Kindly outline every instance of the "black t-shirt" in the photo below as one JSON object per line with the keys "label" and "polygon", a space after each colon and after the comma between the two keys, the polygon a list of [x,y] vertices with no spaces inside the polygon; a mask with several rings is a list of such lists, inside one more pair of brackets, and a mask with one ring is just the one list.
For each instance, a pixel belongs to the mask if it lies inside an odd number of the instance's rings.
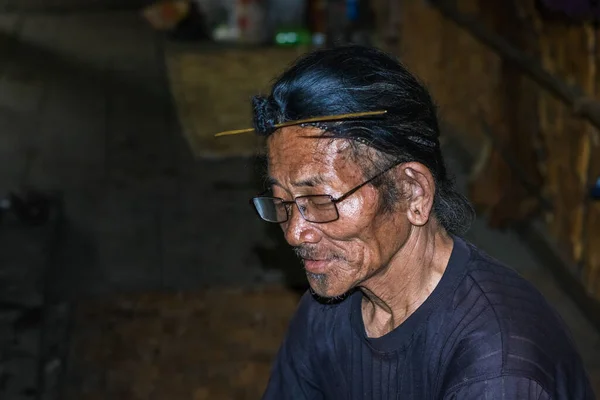
{"label": "black t-shirt", "polygon": [[455,238],[453,251],[446,270],[436,288],[425,302],[399,327],[380,338],[367,338],[363,323],[361,309],[362,292],[357,291],[338,304],[321,304],[308,293],[303,296],[275,362],[263,400],[306,399],[400,399],[405,400],[450,399],[463,400],[478,399],[523,399],[586,400],[595,398],[581,360],[562,320],[535,288],[515,272],[459,238]]}

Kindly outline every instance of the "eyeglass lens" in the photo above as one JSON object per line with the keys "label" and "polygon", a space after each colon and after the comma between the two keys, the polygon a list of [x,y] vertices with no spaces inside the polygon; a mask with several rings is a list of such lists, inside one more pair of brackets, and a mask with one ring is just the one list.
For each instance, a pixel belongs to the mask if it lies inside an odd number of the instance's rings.
{"label": "eyeglass lens", "polygon": [[[315,195],[313,196],[302,196],[295,199],[298,208],[304,219],[310,222],[320,223],[333,221],[338,218],[337,208],[330,195]],[[278,198],[268,197],[257,197],[253,199],[254,205],[260,217],[264,220],[269,222],[280,223],[287,221],[294,202],[285,202]]]}

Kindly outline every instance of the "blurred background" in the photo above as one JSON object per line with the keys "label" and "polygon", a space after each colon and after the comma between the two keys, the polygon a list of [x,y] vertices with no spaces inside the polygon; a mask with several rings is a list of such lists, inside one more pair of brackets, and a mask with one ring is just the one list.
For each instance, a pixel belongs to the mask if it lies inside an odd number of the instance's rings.
{"label": "blurred background", "polygon": [[250,95],[266,91],[274,76],[300,55],[314,48],[350,42],[377,46],[395,54],[428,85],[438,103],[443,127],[442,143],[458,186],[475,203],[479,217],[466,238],[517,270],[540,289],[569,325],[595,386],[600,392],[600,102],[599,7],[593,0],[517,0],[498,2],[479,0],[166,0],[0,0],[0,400],[50,399],[257,399],[266,385],[272,361],[306,283],[300,266],[283,240],[280,229],[260,222],[247,200],[263,188],[263,143],[252,135],[214,139],[215,132],[250,126]]}

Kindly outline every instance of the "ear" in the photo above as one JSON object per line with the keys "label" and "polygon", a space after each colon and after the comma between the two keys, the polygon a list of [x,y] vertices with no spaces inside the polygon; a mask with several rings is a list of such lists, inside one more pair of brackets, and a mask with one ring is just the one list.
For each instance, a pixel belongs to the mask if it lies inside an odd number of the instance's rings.
{"label": "ear", "polygon": [[406,197],[408,199],[406,212],[409,220],[414,226],[424,226],[428,221],[432,211],[435,192],[435,184],[434,179],[429,169],[422,164],[417,162],[409,162],[401,166],[401,178],[404,183],[405,190],[407,190]]}

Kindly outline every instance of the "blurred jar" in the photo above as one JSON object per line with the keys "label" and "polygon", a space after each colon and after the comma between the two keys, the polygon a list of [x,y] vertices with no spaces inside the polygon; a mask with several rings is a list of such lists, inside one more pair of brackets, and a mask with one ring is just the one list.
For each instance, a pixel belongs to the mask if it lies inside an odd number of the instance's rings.
{"label": "blurred jar", "polygon": [[264,0],[236,0],[235,6],[233,12],[236,23],[239,36],[239,42],[249,44],[261,44],[266,42],[268,38],[268,30],[266,27],[266,5]]}

